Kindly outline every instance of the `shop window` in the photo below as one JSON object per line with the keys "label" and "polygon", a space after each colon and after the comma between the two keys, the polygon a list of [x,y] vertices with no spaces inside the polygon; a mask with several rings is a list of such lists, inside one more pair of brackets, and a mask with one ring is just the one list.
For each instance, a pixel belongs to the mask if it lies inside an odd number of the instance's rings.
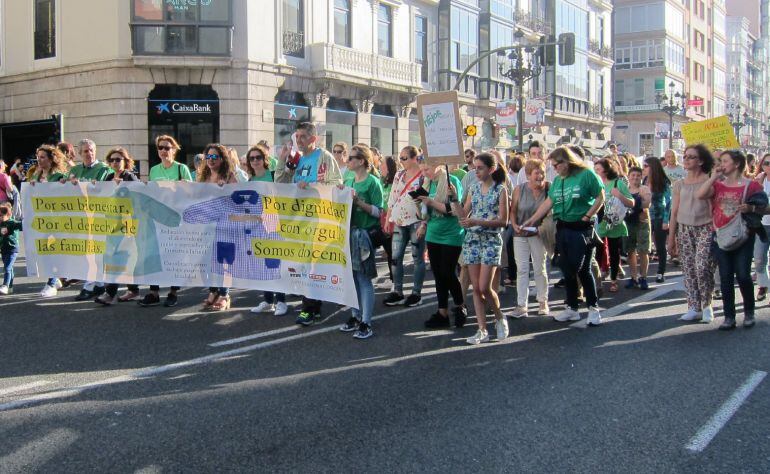
{"label": "shop window", "polygon": [[134,54],[141,55],[201,55],[224,56],[230,55],[232,47],[232,9],[231,0],[190,1],[180,0],[132,0],[133,4],[132,38]]}
{"label": "shop window", "polygon": [[35,0],[35,8],[34,12],[35,18],[34,41],[34,57],[36,60],[54,57],[56,55],[55,26],[55,0]]}

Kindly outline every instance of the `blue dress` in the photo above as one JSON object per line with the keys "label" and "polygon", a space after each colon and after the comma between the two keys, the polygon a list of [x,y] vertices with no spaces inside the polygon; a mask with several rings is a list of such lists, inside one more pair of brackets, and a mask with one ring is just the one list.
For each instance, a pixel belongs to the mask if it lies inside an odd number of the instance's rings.
{"label": "blue dress", "polygon": [[[466,265],[480,264],[492,266],[499,266],[501,261],[502,241],[501,232],[503,228],[492,228],[475,226],[466,230],[460,261]],[[470,218],[485,220],[492,220],[499,217],[499,201],[503,186],[499,184],[495,184],[487,191],[486,195],[482,194],[481,183],[477,182],[470,187],[471,201],[471,207]]]}

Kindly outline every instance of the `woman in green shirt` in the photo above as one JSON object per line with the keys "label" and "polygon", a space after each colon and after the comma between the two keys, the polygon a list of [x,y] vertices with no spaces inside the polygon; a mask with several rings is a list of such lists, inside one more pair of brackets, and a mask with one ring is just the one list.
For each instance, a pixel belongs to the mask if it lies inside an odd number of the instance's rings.
{"label": "woman in green shirt", "polygon": [[620,256],[623,237],[628,236],[628,229],[624,219],[620,218],[619,222],[610,222],[607,213],[608,206],[612,206],[615,200],[619,201],[627,208],[634,207],[634,200],[625,181],[620,177],[618,164],[614,159],[604,158],[596,163],[594,167],[597,174],[602,180],[607,200],[605,207],[605,213],[597,230],[599,236],[607,238],[609,254],[611,282],[609,292],[618,292],[618,284],[617,279],[620,267]]}
{"label": "woman in green shirt", "polygon": [[445,167],[428,165],[423,161],[420,166],[423,175],[427,177],[423,187],[428,192],[428,196],[420,196],[419,199],[427,210],[427,222],[423,221],[418,230],[418,236],[425,235],[428,254],[432,270],[435,278],[438,303],[438,311],[425,322],[425,328],[445,328],[451,326],[448,311],[449,294],[451,293],[454,304],[455,327],[462,328],[467,318],[467,311],[464,300],[464,295],[456,271],[466,231],[460,225],[458,217],[452,214],[447,192],[449,183],[455,188],[458,201],[463,201],[461,181],[450,173],[448,182]]}
{"label": "woman in green shirt", "polygon": [[535,213],[520,226],[523,227],[539,226],[543,218],[553,209],[553,216],[557,223],[556,252],[559,256],[558,260],[563,274],[567,298],[565,310],[554,318],[558,322],[577,321],[581,319],[578,310],[578,277],[582,284],[588,309],[588,326],[601,325],[601,315],[598,308],[598,300],[595,282],[591,273],[591,261],[594,255],[593,234],[593,218],[604,203],[604,188],[599,178],[589,165],[568,148],[561,145],[548,156],[557,174],[549,189],[548,196]]}
{"label": "woman in green shirt", "polygon": [[368,146],[356,145],[351,148],[348,157],[348,168],[355,174],[346,179],[344,186],[353,189],[353,213],[351,217],[350,248],[354,282],[359,305],[359,309],[353,309],[351,318],[339,329],[344,332],[355,332],[353,338],[366,339],[373,335],[371,324],[374,309],[375,291],[371,280],[377,276],[375,260],[375,251],[369,234],[380,226],[379,218],[383,201],[381,181],[370,173],[372,155]]}

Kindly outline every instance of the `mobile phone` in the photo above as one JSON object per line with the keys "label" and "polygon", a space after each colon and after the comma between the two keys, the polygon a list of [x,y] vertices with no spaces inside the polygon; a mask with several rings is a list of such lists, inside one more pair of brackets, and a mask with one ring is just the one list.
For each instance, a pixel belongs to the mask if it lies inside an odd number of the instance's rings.
{"label": "mobile phone", "polygon": [[429,194],[424,188],[420,187],[416,189],[416,190],[408,192],[409,196],[413,199],[417,199],[421,196],[428,196]]}

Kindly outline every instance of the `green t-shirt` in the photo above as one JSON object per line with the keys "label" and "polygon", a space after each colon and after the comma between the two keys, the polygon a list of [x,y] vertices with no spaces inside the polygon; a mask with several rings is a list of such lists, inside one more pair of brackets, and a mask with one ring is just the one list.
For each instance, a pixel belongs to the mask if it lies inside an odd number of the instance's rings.
{"label": "green t-shirt", "polygon": [[[609,227],[607,221],[602,221],[597,230],[597,231],[601,237],[615,238],[628,236],[628,229],[625,221],[621,221],[621,223],[613,227]],[[605,192],[605,202],[612,197],[612,189],[616,187],[616,182],[619,191],[627,198],[631,198],[632,196],[625,182],[621,179],[609,180],[604,186]]]}
{"label": "green t-shirt", "polygon": [[467,173],[468,172],[460,168],[450,172],[450,174],[460,180],[464,178]]}
{"label": "green t-shirt", "polygon": [[[383,200],[382,186],[379,179],[370,174],[361,182],[355,182],[355,173],[345,181],[345,185],[351,187],[355,190],[357,196],[366,203],[381,208]],[[354,205],[354,211],[351,220],[351,226],[363,229],[368,229],[379,225],[379,219],[372,216],[359,207]]]}
{"label": "green t-shirt", "polygon": [[[53,173],[52,173],[46,177],[46,182],[58,182],[62,179],[67,179],[67,175],[63,173],[55,172]],[[35,174],[34,179],[37,182],[41,182],[40,180],[41,176]]]}
{"label": "green t-shirt", "polygon": [[579,222],[595,203],[595,199],[601,192],[603,185],[597,174],[593,170],[585,169],[565,178],[558,175],[550,187],[548,195],[553,203],[553,216],[555,220],[561,220],[567,222]]}
{"label": "green t-shirt", "polygon": [[273,175],[272,171],[268,170],[266,170],[264,174],[261,176],[251,176],[249,180],[250,181],[254,181],[254,182],[258,181],[265,182],[273,182]]}
{"label": "green t-shirt", "polygon": [[387,205],[391,191],[392,187],[392,183],[388,185],[382,185],[383,195],[383,211],[387,211]]}
{"label": "green t-shirt", "polygon": [[82,164],[78,164],[71,169],[69,173],[79,180],[90,180],[103,181],[113,171],[110,167],[101,162],[96,162],[90,167],[86,167]]}
{"label": "green t-shirt", "polygon": [[274,172],[278,162],[278,161],[275,157],[271,156],[270,155],[269,160],[268,170],[272,172],[273,170]]}
{"label": "green t-shirt", "polygon": [[192,181],[192,177],[188,167],[175,161],[169,168],[165,168],[162,163],[155,165],[150,169],[149,178],[150,181]]}
{"label": "green t-shirt", "polygon": [[343,174],[343,183],[344,183],[351,179],[355,180],[355,172],[350,170],[346,169]]}
{"label": "green t-shirt", "polygon": [[[426,241],[433,243],[459,247],[463,245],[465,233],[464,229],[460,225],[457,216],[448,216],[429,208],[430,217],[427,224]],[[458,201],[462,203],[462,198],[463,192],[460,179],[450,174],[450,181],[457,191],[458,195]],[[437,182],[431,182],[429,190],[429,197],[434,199],[437,189]]]}
{"label": "green t-shirt", "polygon": [[19,233],[22,229],[22,223],[12,219],[5,221],[0,221],[0,247],[3,253],[10,253],[14,251],[18,251],[18,245]]}

